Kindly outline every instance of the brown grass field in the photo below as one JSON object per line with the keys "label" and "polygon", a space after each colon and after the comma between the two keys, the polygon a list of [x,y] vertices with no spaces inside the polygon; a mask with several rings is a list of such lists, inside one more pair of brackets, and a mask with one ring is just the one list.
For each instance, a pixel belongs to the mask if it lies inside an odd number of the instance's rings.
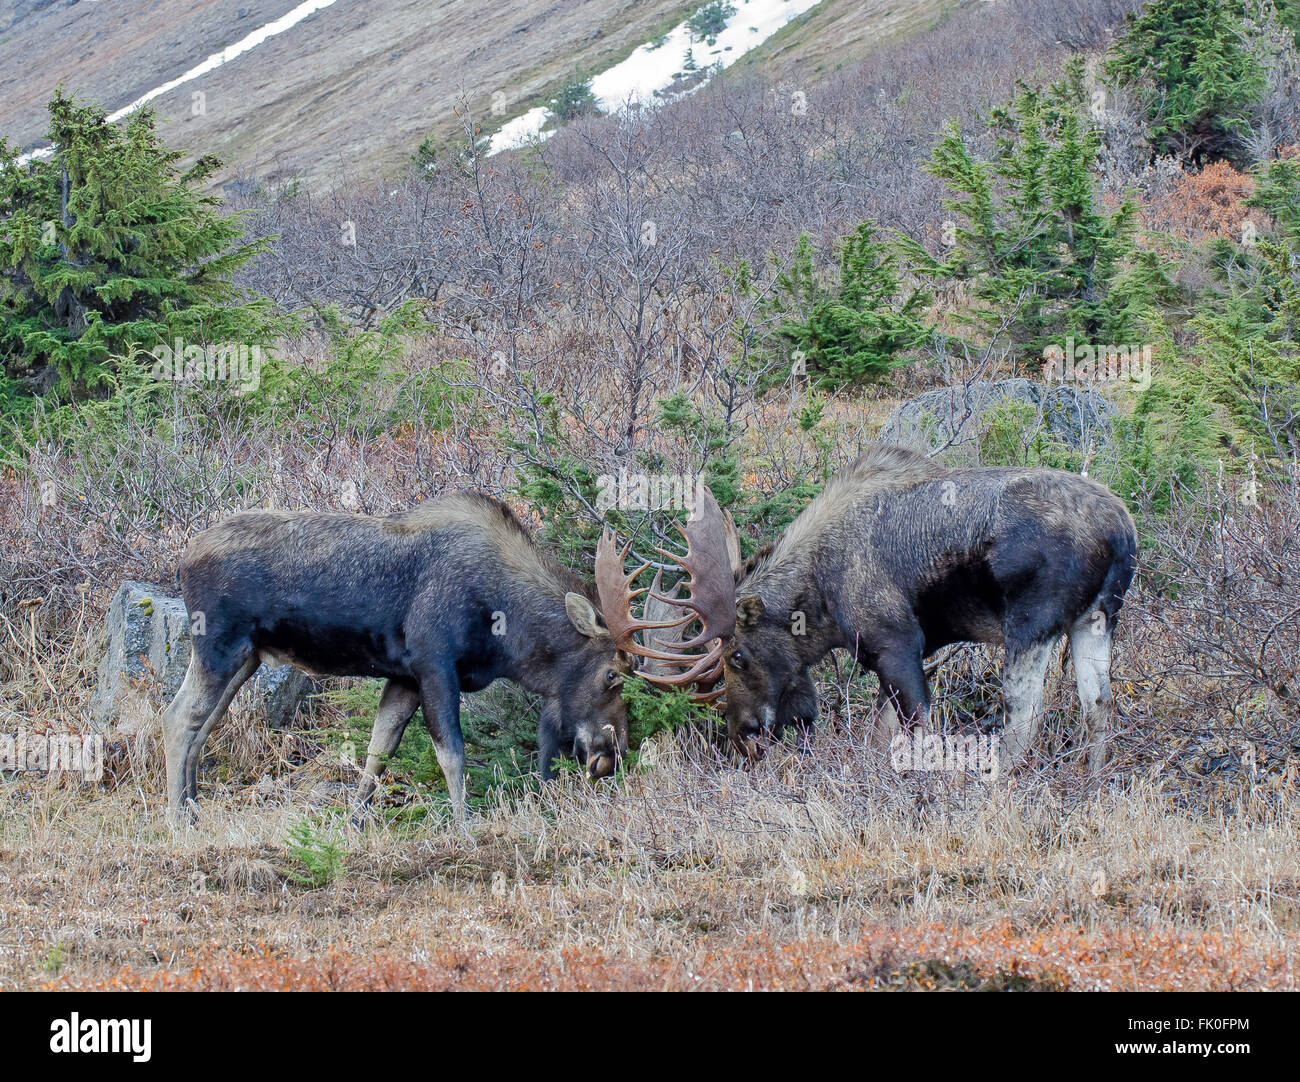
{"label": "brown grass field", "polygon": [[1159,781],[1134,779],[1093,792],[1069,764],[989,785],[895,775],[849,728],[822,741],[814,758],[778,753],[748,772],[717,761],[704,749],[664,741],[641,773],[596,788],[579,778],[479,813],[464,837],[434,815],[417,829],[328,827],[342,854],[339,873],[323,886],[305,885],[284,839],[311,802],[302,790],[321,776],[319,763],[284,771],[256,786],[206,791],[202,823],[175,835],[161,822],[156,776],[97,795],[48,781],[5,788],[0,837],[0,987],[80,989],[438,989],[1296,989],[1300,886],[1294,806],[1265,789],[1220,790],[1216,811],[1196,813]]}

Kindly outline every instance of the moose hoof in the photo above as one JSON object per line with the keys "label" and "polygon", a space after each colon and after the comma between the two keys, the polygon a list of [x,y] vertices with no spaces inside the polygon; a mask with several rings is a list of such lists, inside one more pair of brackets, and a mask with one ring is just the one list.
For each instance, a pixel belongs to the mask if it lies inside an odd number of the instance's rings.
{"label": "moose hoof", "polygon": [[186,797],[179,805],[170,806],[166,813],[166,822],[173,830],[186,828],[195,826],[199,820],[198,807],[194,799]]}

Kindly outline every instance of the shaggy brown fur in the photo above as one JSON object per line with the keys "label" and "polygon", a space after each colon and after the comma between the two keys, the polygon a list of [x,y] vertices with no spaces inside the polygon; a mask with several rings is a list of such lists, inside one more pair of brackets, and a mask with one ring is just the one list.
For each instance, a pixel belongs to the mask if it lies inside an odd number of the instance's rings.
{"label": "shaggy brown fur", "polygon": [[194,538],[180,563],[179,578],[192,618],[203,614],[185,684],[165,716],[170,802],[175,812],[196,797],[198,751],[239,687],[264,659],[287,661],[314,673],[386,678],[360,794],[364,802],[414,710],[421,707],[458,812],[463,816],[463,743],[459,723],[459,695],[505,677],[544,697],[539,739],[543,772],[550,776],[557,754],[574,754],[598,777],[611,772],[626,743],[626,715],[619,688],[628,666],[611,642],[594,604],[594,591],[538,546],[508,506],[478,493],[447,494],[399,515],[383,517],[311,512],[253,511],[236,515]]}
{"label": "shaggy brown fur", "polygon": [[1046,647],[1069,632],[1097,764],[1110,705],[1108,669],[1110,635],[1135,567],[1136,534],[1125,506],[1103,486],[1083,477],[1051,469],[949,468],[902,448],[874,447],[837,475],[774,544],[750,560],[738,577],[738,630],[727,665],[728,712],[733,738],[748,748],[759,733],[795,722],[808,725],[815,710],[807,670],[831,649],[845,647],[881,678],[883,695],[911,722],[923,721],[930,701],[922,660],[941,647],[960,640],[993,643],[1007,647],[1006,686],[1012,718],[1009,755],[1022,756],[1037,711]]}

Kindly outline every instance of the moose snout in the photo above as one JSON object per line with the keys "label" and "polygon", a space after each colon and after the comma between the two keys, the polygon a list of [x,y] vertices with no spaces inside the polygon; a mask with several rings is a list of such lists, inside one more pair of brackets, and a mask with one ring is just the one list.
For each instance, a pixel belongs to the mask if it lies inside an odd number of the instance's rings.
{"label": "moose snout", "polygon": [[734,738],[737,747],[748,760],[755,761],[762,757],[764,740],[764,728],[757,717],[750,716],[741,720],[737,726]]}
{"label": "moose snout", "polygon": [[616,770],[621,751],[615,728],[611,725],[605,725],[598,737],[586,748],[586,764],[589,775],[594,781],[612,775]]}
{"label": "moose snout", "polygon": [[590,777],[595,780],[610,776],[615,772],[617,757],[611,753],[599,753],[590,757],[587,764]]}

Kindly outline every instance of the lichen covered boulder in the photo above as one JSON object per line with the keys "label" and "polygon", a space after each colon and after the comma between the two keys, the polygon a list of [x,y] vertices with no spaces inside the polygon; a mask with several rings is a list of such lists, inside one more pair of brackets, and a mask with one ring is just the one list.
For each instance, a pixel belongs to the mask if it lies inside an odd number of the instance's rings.
{"label": "lichen covered boulder", "polygon": [[[92,718],[101,729],[115,728],[137,731],[142,720],[170,701],[180,688],[192,651],[192,633],[203,629],[193,626],[183,600],[146,583],[125,579],[110,604],[101,641],[103,650],[98,670],[97,688],[91,705]],[[253,695],[257,711],[274,727],[288,727],[304,697],[312,690],[312,681],[306,674],[290,666],[261,666],[241,696]]]}

